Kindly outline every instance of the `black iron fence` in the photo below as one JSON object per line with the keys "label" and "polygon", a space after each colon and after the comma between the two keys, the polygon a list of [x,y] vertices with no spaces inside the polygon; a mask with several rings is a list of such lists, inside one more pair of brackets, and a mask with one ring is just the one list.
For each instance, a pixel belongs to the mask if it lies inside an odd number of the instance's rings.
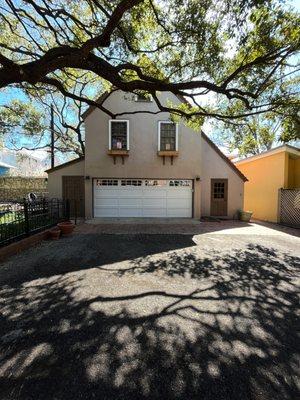
{"label": "black iron fence", "polygon": [[55,225],[59,222],[70,218],[70,204],[68,200],[50,199],[46,199],[42,198],[31,202],[27,200],[21,201],[16,201],[0,202],[0,246],[7,244],[12,241],[16,240]]}
{"label": "black iron fence", "polygon": [[84,199],[69,199],[70,211],[70,216],[73,220],[74,219],[76,225],[76,223],[77,219],[81,219],[84,218],[85,214],[85,204]]}

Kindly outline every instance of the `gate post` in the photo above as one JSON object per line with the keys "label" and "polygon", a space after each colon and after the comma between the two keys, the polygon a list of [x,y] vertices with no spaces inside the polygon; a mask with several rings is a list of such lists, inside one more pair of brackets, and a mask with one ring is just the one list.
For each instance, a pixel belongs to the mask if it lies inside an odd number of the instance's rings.
{"label": "gate post", "polygon": [[23,204],[24,206],[24,213],[25,229],[25,233],[28,237],[30,233],[29,220],[29,215],[28,204],[26,200],[25,199]]}
{"label": "gate post", "polygon": [[66,219],[69,220],[70,220],[70,200],[68,199],[66,199],[65,212],[66,215],[65,216]]}
{"label": "gate post", "polygon": [[282,188],[279,188],[278,191],[278,199],[277,216],[277,223],[281,223],[281,208],[282,192]]}

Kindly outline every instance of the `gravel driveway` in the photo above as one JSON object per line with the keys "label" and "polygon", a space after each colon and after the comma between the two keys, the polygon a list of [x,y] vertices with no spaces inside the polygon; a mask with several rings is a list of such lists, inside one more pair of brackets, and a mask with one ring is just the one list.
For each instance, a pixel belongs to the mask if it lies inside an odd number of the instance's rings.
{"label": "gravel driveway", "polygon": [[212,228],[197,234],[145,234],[141,233],[115,234],[102,233],[94,227],[82,227],[71,237],[66,237],[56,242],[46,242],[10,259],[0,266],[0,381],[0,399],[15,400],[74,400],[81,399],[148,400],[152,399],[243,400],[279,400],[299,398],[299,344],[298,329],[299,293],[300,239],[294,235],[252,225],[248,230]]}

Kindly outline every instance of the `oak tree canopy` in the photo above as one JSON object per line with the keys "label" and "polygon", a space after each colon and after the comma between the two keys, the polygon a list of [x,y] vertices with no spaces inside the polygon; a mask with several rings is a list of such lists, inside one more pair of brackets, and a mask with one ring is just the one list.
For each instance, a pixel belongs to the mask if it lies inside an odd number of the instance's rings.
{"label": "oak tree canopy", "polygon": [[[197,120],[201,124],[206,117],[231,123],[255,115],[267,112],[296,114],[299,109],[299,64],[297,59],[300,45],[300,14],[279,0],[119,0],[2,0],[0,8],[0,88],[17,87],[32,96],[42,97],[49,93],[58,93],[62,98],[98,107],[112,117],[117,116],[103,104],[94,102],[95,96],[114,87],[127,92],[150,92],[160,111],[167,111],[187,119]],[[156,93],[166,91],[185,97],[189,101],[179,106],[161,104]],[[76,88],[84,75],[84,91]]]}

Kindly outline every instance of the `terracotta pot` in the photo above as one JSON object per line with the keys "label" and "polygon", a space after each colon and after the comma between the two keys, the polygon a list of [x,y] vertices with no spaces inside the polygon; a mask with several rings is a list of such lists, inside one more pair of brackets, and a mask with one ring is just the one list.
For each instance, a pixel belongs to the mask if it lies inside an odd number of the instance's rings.
{"label": "terracotta pot", "polygon": [[57,229],[50,230],[49,233],[49,238],[52,240],[58,240],[60,236],[61,232],[60,229],[56,228]]}
{"label": "terracotta pot", "polygon": [[70,221],[65,221],[57,224],[57,225],[61,231],[62,234],[64,235],[68,235],[72,233],[74,229],[75,225]]}

